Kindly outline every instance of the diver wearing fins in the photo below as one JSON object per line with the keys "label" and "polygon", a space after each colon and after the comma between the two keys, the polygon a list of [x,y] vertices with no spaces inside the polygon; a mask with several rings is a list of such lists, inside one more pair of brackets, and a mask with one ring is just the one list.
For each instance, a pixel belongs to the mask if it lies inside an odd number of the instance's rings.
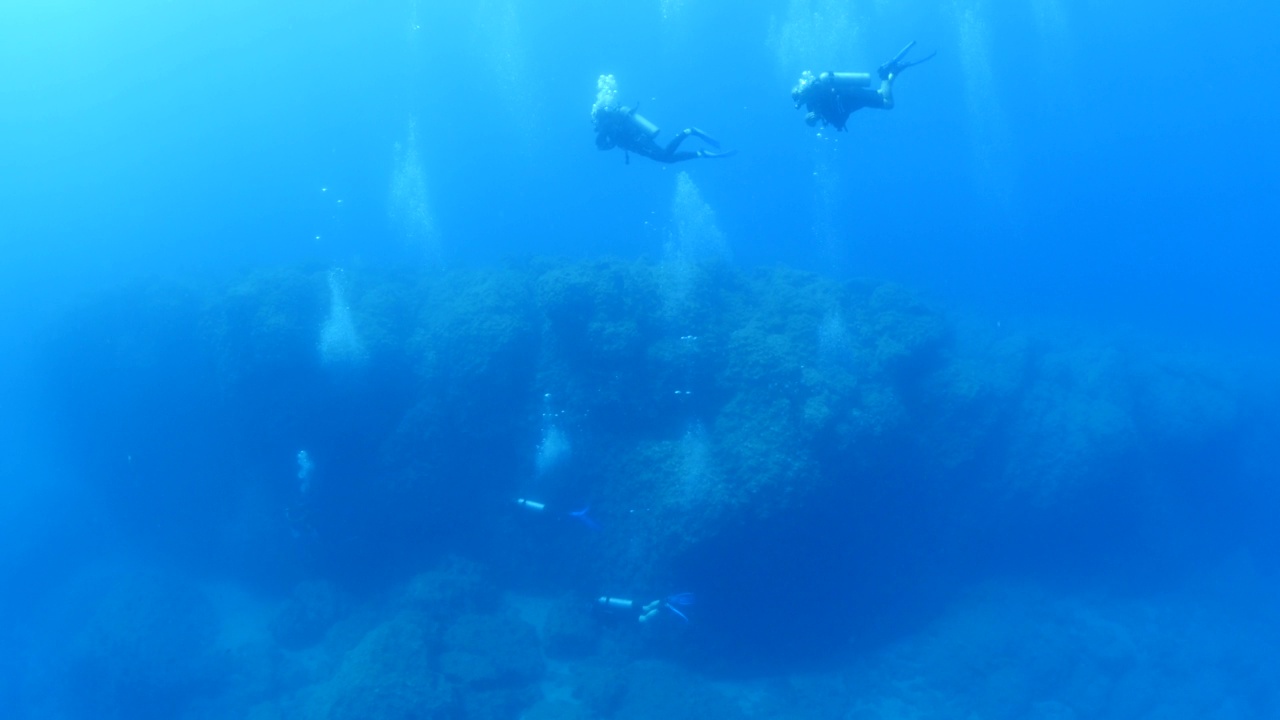
{"label": "diver wearing fins", "polygon": [[791,93],[796,109],[806,105],[808,112],[804,120],[811,128],[820,122],[834,127],[839,131],[845,131],[848,118],[852,113],[863,108],[892,109],[894,105],[892,90],[894,80],[904,69],[926,62],[935,56],[936,52],[916,61],[904,61],[905,57],[917,42],[912,41],[892,59],[879,66],[878,73],[881,83],[879,89],[871,89],[871,73],[837,72],[824,72],[816,76],[811,71],[804,71]]}
{"label": "diver wearing fins", "polygon": [[[664,163],[672,163],[699,158],[716,158],[732,156],[736,151],[718,151],[720,142],[697,128],[685,128],[663,147],[655,139],[661,130],[633,108],[618,105],[616,101],[616,82],[612,75],[601,75],[598,81],[598,95],[591,114],[596,134],[596,145],[601,150],[608,150],[616,147],[622,148],[628,165],[630,152]],[[716,150],[680,151],[681,144],[691,136],[697,137]]]}

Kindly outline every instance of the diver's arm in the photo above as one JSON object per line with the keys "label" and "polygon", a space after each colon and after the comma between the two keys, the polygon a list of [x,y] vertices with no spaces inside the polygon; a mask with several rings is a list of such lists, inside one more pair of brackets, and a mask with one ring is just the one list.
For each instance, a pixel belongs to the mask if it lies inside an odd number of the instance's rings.
{"label": "diver's arm", "polygon": [[608,150],[618,146],[614,138],[610,133],[604,132],[599,132],[596,141],[597,147],[601,150]]}

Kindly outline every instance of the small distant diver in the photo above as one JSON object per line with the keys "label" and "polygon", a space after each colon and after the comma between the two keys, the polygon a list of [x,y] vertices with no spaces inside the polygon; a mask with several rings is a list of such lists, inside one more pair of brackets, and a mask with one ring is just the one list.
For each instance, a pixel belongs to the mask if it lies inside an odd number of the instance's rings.
{"label": "small distant diver", "polygon": [[634,617],[639,623],[647,623],[657,617],[662,610],[666,609],[686,624],[690,623],[690,619],[686,613],[688,608],[696,604],[696,596],[691,592],[682,592],[652,600],[648,602],[611,596],[602,596],[597,599],[597,605],[601,610],[624,617]]}
{"label": "small distant diver", "polygon": [[[562,516],[573,518],[587,528],[593,531],[599,531],[601,527],[590,514],[590,504],[578,509],[564,512]],[[522,497],[515,500],[517,505],[531,512],[540,514],[548,511],[546,503],[541,502],[528,498]],[[561,515],[557,512],[551,512],[552,515]]]}
{"label": "small distant diver", "polygon": [[[612,75],[601,75],[598,81],[598,96],[591,113],[596,134],[596,145],[601,150],[622,148],[628,165],[631,152],[664,163],[673,163],[700,158],[722,158],[736,154],[735,150],[719,151],[720,144],[716,139],[696,127],[685,128],[664,146],[655,140],[661,129],[638,112],[636,108],[620,105],[616,101],[616,82]],[[715,150],[700,149],[695,151],[679,149],[682,143],[691,136],[699,138]]]}
{"label": "small distant diver", "polygon": [[845,132],[848,118],[854,112],[863,108],[890,109],[894,108],[893,82],[903,70],[932,59],[937,51],[917,61],[904,61],[905,57],[917,42],[913,40],[892,59],[879,66],[878,73],[881,83],[879,89],[871,89],[871,73],[841,72],[824,72],[816,76],[810,71],[804,71],[792,91],[791,96],[796,108],[807,107],[805,121],[811,128],[820,122]]}

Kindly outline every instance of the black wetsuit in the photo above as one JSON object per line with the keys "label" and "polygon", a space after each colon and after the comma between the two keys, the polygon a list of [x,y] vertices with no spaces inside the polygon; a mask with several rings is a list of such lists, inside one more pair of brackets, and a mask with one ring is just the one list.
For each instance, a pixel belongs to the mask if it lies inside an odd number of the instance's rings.
{"label": "black wetsuit", "polygon": [[803,100],[807,109],[823,122],[834,127],[839,131],[845,131],[848,118],[852,113],[864,108],[891,109],[893,105],[892,90],[892,77],[883,81],[879,89],[842,85],[836,83],[833,73],[825,72],[817,77],[805,91]]}
{"label": "black wetsuit", "polygon": [[893,84],[896,77],[904,70],[932,59],[936,52],[918,60],[910,61],[904,59],[916,43],[912,41],[890,60],[880,66],[876,72],[882,82],[877,90],[871,87],[872,77],[871,73],[843,72],[824,72],[815,77],[808,71],[802,74],[801,79],[791,93],[796,107],[806,106],[809,112],[805,120],[811,126],[820,121],[841,131],[846,130],[846,123],[851,114],[863,108],[890,109],[894,107]]}
{"label": "black wetsuit", "polygon": [[673,163],[703,157],[723,157],[733,153],[719,153],[702,150],[694,151],[679,151],[679,147],[684,140],[695,134],[707,141],[712,140],[702,132],[692,128],[683,130],[664,146],[658,144],[655,139],[658,129],[633,109],[623,106],[615,109],[599,111],[595,116],[598,149],[607,150],[617,147],[623,149],[629,162],[629,153],[633,153],[664,163]]}

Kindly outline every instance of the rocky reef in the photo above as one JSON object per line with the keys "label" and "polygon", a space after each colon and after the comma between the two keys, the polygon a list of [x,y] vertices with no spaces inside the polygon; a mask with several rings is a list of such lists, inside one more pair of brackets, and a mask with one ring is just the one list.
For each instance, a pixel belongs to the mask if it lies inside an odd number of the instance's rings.
{"label": "rocky reef", "polygon": [[[271,626],[277,655],[329,657],[305,672],[274,670],[282,699],[258,704],[255,717],[372,717],[657,716],[644,687],[682,685],[679,673],[662,664],[637,666],[633,636],[600,623],[589,608],[596,595],[649,596],[697,590],[696,633],[649,633],[647,650],[723,664],[723,647],[774,661],[880,646],[975,578],[1053,560],[1059,546],[1106,565],[1144,552],[1152,564],[1175,560],[1155,552],[1212,497],[1216,508],[1247,506],[1259,486],[1206,479],[1203,467],[1241,457],[1276,395],[1241,368],[1179,355],[979,325],[949,315],[903,287],[874,281],[844,282],[782,268],[743,271],[715,259],[681,271],[679,293],[671,293],[671,267],[640,262],[532,260],[503,268],[414,274],[350,270],[342,273],[342,332],[359,340],[359,362],[333,362],[333,270],[285,269],[200,286],[154,283],[124,289],[71,313],[47,343],[47,377],[78,465],[129,532],[144,542],[158,542],[199,570],[223,572],[286,598]],[[535,623],[502,600],[495,586],[566,600]],[[567,704],[545,689],[567,661],[576,700]],[[552,467],[538,454],[551,426],[565,451]],[[725,699],[692,686],[685,706],[722,707]],[[303,448],[314,467],[301,487],[293,463]],[[377,616],[359,614],[371,594],[383,598]],[[470,558],[441,570],[441,557]]]}

